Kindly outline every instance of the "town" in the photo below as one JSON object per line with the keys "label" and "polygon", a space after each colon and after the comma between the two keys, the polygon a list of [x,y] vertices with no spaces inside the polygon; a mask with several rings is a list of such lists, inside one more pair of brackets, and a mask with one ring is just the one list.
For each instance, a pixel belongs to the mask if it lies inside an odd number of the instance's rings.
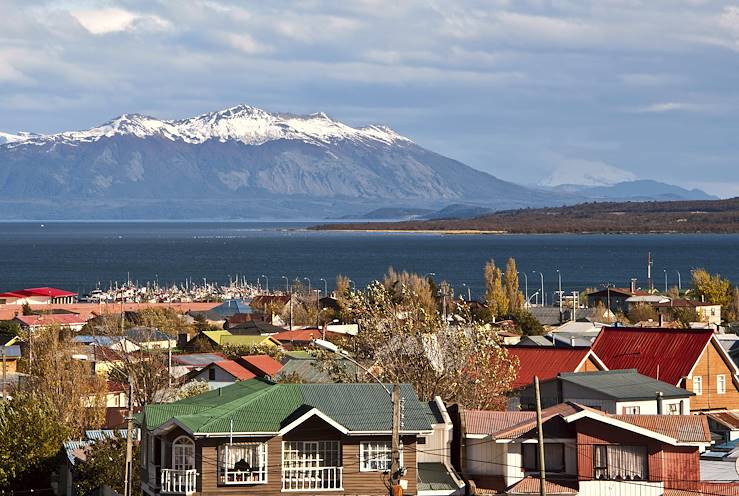
{"label": "town", "polygon": [[544,294],[543,288],[532,291],[510,258],[501,268],[492,260],[480,271],[487,291],[475,300],[467,288],[454,288],[431,273],[422,275],[392,270],[365,288],[357,288],[349,278],[337,275],[331,292],[325,278],[316,289],[309,280],[283,278],[279,290],[264,277],[252,284],[237,276],[224,286],[206,282],[161,288],[158,283],[141,286],[129,281],[83,295],[52,287],[13,289],[0,294],[2,374],[0,413],[0,487],[13,493],[186,495],[314,493],[357,495],[404,494],[426,496],[474,494],[638,495],[739,494],[736,465],[739,454],[739,340],[739,289],[720,276],[697,268],[682,285],[658,289],[650,271],[643,284],[627,275],[624,284]]}

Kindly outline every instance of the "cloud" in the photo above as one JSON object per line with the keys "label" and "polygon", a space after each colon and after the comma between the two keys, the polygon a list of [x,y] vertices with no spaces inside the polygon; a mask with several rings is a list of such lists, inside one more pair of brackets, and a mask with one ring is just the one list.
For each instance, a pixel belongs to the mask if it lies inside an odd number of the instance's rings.
{"label": "cloud", "polygon": [[568,184],[591,186],[606,186],[637,179],[634,173],[617,167],[600,160],[594,160],[566,157],[561,157],[554,155],[553,160],[555,164],[549,176],[542,180],[539,184],[543,186],[556,186]]}
{"label": "cloud", "polygon": [[634,109],[634,112],[639,113],[662,113],[679,111],[688,112],[708,112],[715,110],[715,106],[707,104],[702,104],[683,102],[663,102],[651,104]]}
{"label": "cloud", "polygon": [[233,47],[244,53],[252,55],[265,54],[273,51],[274,47],[257,42],[253,37],[248,34],[237,34],[233,33],[226,36],[228,43]]}
{"label": "cloud", "polygon": [[69,13],[91,34],[98,35],[131,30],[137,26],[146,26],[157,30],[169,28],[169,23],[163,19],[155,15],[142,15],[119,8],[106,8],[108,9],[84,10],[74,10]]}

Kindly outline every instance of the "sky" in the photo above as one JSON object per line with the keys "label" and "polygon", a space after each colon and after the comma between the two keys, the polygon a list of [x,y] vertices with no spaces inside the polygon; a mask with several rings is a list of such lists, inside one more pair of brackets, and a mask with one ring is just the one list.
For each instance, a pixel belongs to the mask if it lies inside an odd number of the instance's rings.
{"label": "sky", "polygon": [[263,1],[177,0],[66,1],[0,0],[0,131],[54,132],[93,127],[121,114],[136,112],[163,118],[183,118],[244,103],[271,111],[302,113],[323,112],[350,125],[385,124],[427,148],[503,178],[525,184],[545,184],[654,179],[727,197],[739,195],[739,3],[705,0],[441,0]]}

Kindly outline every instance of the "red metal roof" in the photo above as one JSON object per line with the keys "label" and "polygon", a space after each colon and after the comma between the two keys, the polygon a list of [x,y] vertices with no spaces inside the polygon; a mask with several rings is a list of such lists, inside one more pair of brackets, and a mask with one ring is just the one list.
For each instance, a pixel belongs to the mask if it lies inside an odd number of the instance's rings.
{"label": "red metal roof", "polygon": [[71,296],[76,296],[76,293],[51,287],[39,287],[37,288],[30,288],[2,293],[1,292],[0,297],[6,298],[10,297],[21,298],[33,296],[47,296],[53,298]]}
{"label": "red metal roof", "polygon": [[43,314],[41,315],[24,315],[18,316],[15,318],[27,326],[34,326],[57,325],[64,326],[85,324],[86,320],[78,314]]}
{"label": "red metal roof", "polygon": [[[547,470],[546,478],[544,482],[545,493],[553,495],[578,494],[577,485],[577,480],[572,479],[568,480],[564,478],[555,482],[549,479],[550,475]],[[540,489],[541,479],[537,477],[527,476],[522,479],[517,483],[513,485],[504,492],[507,494],[513,495],[524,494],[540,494]]]}
{"label": "red metal roof", "polygon": [[608,415],[613,418],[645,429],[665,435],[675,439],[681,442],[711,442],[711,435],[706,417],[703,415]]}
{"label": "red metal roof", "polygon": [[513,383],[513,388],[524,387],[534,382],[534,377],[538,376],[540,381],[552,379],[562,372],[575,372],[578,366],[590,352],[590,348],[584,347],[561,348],[547,347],[508,347],[508,353],[519,358],[519,369],[517,377]]}
{"label": "red metal roof", "polygon": [[283,365],[278,361],[268,355],[253,355],[249,356],[243,356],[239,359],[246,363],[246,366],[261,373],[263,376],[274,376],[282,369]]}
{"label": "red metal roof", "polygon": [[467,434],[486,435],[490,435],[509,428],[527,421],[535,420],[536,412],[520,411],[494,411],[472,410],[464,410],[465,424]]}
{"label": "red metal roof", "polygon": [[234,361],[232,360],[222,360],[224,361],[215,362],[212,364],[219,367],[233,376],[237,379],[241,381],[248,380],[256,377],[256,375]]}
{"label": "red metal roof", "polygon": [[683,378],[688,375],[712,337],[713,330],[648,328],[606,327],[600,333],[593,344],[593,350],[609,369],[636,369],[640,373],[677,386]]}

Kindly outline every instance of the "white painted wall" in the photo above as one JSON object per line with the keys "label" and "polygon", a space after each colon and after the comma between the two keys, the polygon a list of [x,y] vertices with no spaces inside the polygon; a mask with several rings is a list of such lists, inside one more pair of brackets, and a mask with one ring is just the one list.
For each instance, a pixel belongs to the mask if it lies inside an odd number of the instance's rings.
{"label": "white painted wall", "polygon": [[664,482],[659,482],[636,481],[632,482],[606,481],[579,481],[579,496],[661,496],[664,492]]}

